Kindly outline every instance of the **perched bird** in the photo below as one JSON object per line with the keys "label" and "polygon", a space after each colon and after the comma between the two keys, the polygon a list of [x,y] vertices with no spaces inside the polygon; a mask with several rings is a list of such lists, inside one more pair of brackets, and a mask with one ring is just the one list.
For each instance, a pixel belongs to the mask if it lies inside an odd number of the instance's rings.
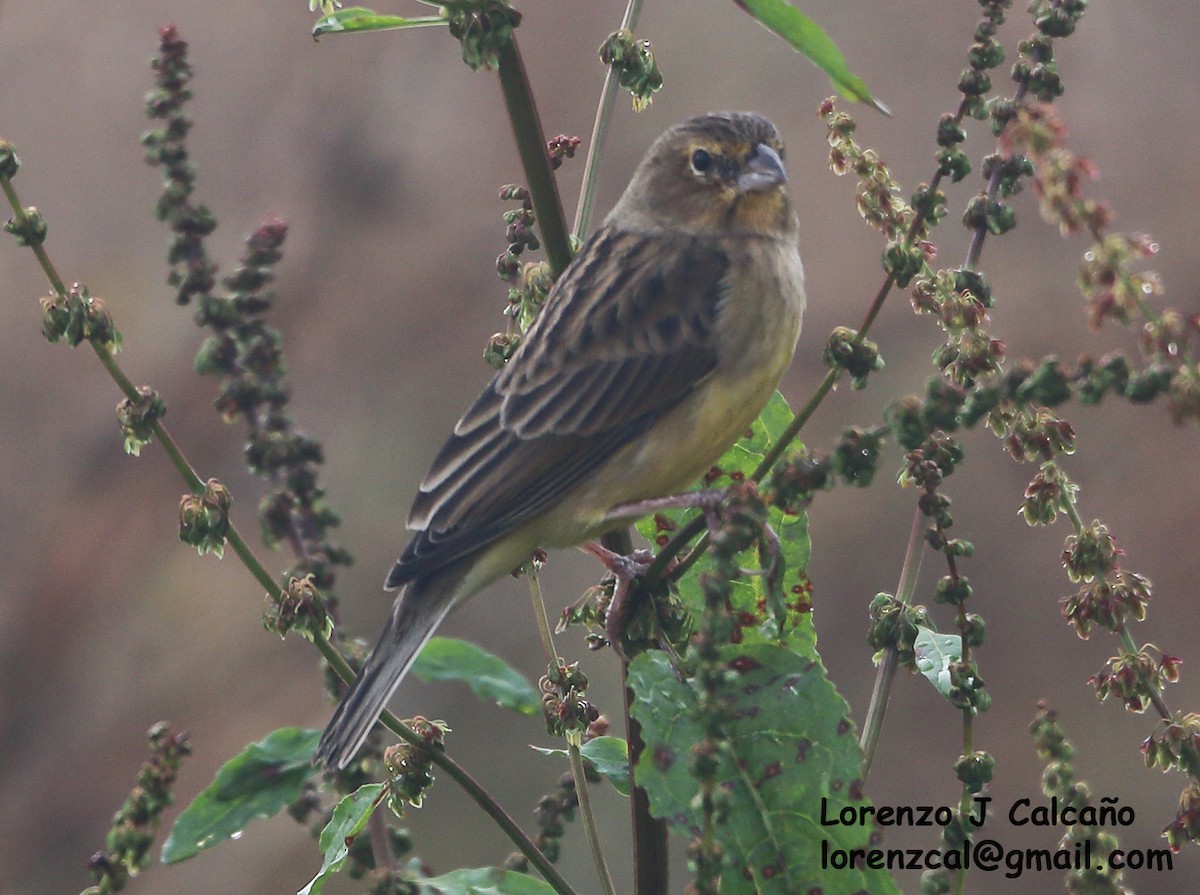
{"label": "perched bird", "polygon": [[523,343],[458,422],[421,485],[407,522],[414,536],[386,579],[386,589],[402,588],[387,625],[321,738],[315,760],[343,768],[355,754],[422,646],[451,609],[524,563],[536,548],[580,545],[630,521],[626,505],[677,493],[697,480],[748,427],[776,387],[794,352],[805,301],[796,214],[787,195],[782,142],[772,124],[755,113],[720,113],[696,117],[666,131],[650,148],[618,203],[557,281]]}

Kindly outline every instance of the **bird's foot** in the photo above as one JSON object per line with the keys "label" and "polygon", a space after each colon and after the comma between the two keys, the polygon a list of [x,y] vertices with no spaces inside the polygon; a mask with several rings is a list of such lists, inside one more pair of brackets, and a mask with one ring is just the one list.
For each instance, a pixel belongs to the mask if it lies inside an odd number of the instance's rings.
{"label": "bird's foot", "polygon": [[762,538],[759,549],[760,560],[763,564],[761,568],[755,569],[740,568],[741,573],[748,576],[762,576],[768,592],[774,591],[778,585],[783,566],[781,544],[778,536],[769,523],[763,521],[761,525],[762,531]]}
{"label": "bird's foot", "polygon": [[611,647],[623,661],[629,662],[621,646],[621,640],[628,614],[628,595],[632,582],[647,572],[654,560],[653,552],[644,548],[640,548],[627,555],[619,554],[595,542],[588,542],[581,548],[596,557],[614,577],[615,581],[613,592],[605,618],[605,634]]}

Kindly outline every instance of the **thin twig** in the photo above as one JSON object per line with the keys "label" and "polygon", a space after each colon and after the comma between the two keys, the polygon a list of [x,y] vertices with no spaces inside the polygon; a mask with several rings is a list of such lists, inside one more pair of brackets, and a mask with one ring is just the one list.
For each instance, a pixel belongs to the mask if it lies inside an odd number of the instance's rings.
{"label": "thin twig", "polygon": [[[568,756],[582,823],[604,895],[616,895],[610,872],[605,861],[593,810],[577,730],[571,730],[566,735]],[[529,581],[533,613],[550,669],[559,669],[562,663],[554,645],[545,604],[536,571],[531,564],[527,569],[526,574]]]}
{"label": "thin twig", "polygon": [[[599,159],[607,134],[619,80],[616,68],[610,65],[606,72],[597,109],[585,164],[580,197],[572,229],[575,239],[581,241],[588,231],[592,209],[598,184]],[[643,0],[629,0],[620,27],[631,32],[636,28]]]}
{"label": "thin twig", "polygon": [[[898,665],[898,650],[892,645],[886,648],[878,668],[860,739],[863,756],[860,776],[864,781],[869,774],[878,745],[891,688]],[[905,554],[896,596],[901,603],[911,603],[923,555],[921,536],[923,514],[916,508]]]}

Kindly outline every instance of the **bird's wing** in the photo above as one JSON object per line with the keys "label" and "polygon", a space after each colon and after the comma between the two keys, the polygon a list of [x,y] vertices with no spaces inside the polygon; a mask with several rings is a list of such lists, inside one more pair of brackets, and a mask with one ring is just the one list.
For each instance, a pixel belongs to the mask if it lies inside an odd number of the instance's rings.
{"label": "bird's wing", "polygon": [[680,402],[717,364],[714,332],[727,281],[730,259],[710,241],[683,237],[666,252],[656,238],[612,230],[601,231],[561,277],[521,348],[461,419],[424,480],[410,514],[409,527],[418,532],[388,577],[388,587],[398,586],[491,543],[539,513]]}

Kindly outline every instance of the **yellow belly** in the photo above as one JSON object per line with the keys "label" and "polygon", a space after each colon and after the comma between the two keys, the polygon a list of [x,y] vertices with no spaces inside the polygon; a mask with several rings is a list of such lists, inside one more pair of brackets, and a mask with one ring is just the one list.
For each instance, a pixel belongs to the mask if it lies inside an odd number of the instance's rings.
{"label": "yellow belly", "polygon": [[742,286],[728,297],[719,316],[718,363],[682,402],[667,413],[640,438],[624,447],[538,517],[527,522],[483,552],[467,575],[462,592],[467,596],[526,561],[534,548],[574,546],[595,538],[613,525],[609,510],[614,506],[676,494],[692,486],[749,427],[771,395],[791,361],[799,331],[804,302],[800,260],[793,254],[781,268],[763,264],[760,257],[745,260],[753,270],[767,270],[767,276],[744,276],[737,280]]}
{"label": "yellow belly", "polygon": [[[760,277],[742,276],[742,288],[730,295],[720,316],[719,364],[682,403],[669,412],[641,438],[622,449],[578,487],[575,494],[545,516],[545,525],[539,525],[542,546],[570,546],[600,534],[610,507],[674,494],[691,487],[750,426],[770,397],[791,361],[799,331],[804,302],[801,270],[797,257],[793,266],[770,271],[768,284]],[[753,258],[746,262],[757,269],[767,266]]]}

